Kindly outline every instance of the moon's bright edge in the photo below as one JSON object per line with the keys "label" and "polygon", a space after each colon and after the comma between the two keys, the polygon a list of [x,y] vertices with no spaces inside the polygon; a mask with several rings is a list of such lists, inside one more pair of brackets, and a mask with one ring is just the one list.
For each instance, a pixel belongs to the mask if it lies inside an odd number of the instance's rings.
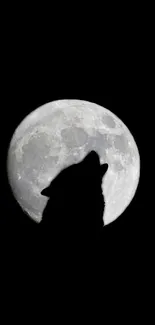
{"label": "moon's bright edge", "polygon": [[49,185],[50,181],[65,167],[82,160],[91,149],[95,150],[99,155],[101,163],[108,163],[109,167],[103,183],[102,188],[105,199],[105,209],[103,218],[105,225],[113,221],[122,214],[130,203],[135,194],[138,184],[140,172],[140,161],[138,149],[132,134],[123,122],[109,110],[97,104],[81,100],[58,100],[46,104],[38,108],[27,116],[20,124],[15,131],[10,142],[7,161],[7,166],[9,182],[13,193],[16,199],[24,211],[35,221],[41,222],[42,214],[48,199],[40,194],[41,190]]}

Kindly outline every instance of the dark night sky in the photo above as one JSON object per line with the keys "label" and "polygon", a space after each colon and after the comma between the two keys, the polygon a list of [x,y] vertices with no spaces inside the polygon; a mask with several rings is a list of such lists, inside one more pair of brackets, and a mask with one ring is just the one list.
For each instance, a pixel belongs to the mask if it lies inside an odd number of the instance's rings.
{"label": "dark night sky", "polygon": [[[49,311],[51,317],[55,316],[53,312],[56,311],[56,317],[77,316],[86,310],[87,317],[95,312],[95,319],[101,309],[103,320],[107,312],[106,301],[110,307],[108,316],[115,315],[135,318],[135,314],[144,316],[145,312],[150,316],[154,276],[154,232],[153,221],[154,217],[152,193],[154,194],[153,176],[154,170],[154,145],[150,144],[151,121],[154,111],[154,79],[153,66],[154,58],[151,12],[150,4],[148,11],[145,3],[136,9],[136,5],[128,4],[127,8],[117,3],[115,7],[110,4],[110,11],[106,10],[105,2],[102,11],[97,4],[97,13],[93,2],[91,14],[91,3],[87,4],[74,3],[68,7],[65,1],[64,8],[58,2],[58,8],[53,8],[57,2],[53,2],[44,12],[42,2],[40,7],[38,3],[33,12],[33,5],[6,4],[6,11],[2,5],[1,27],[1,171],[0,250],[1,300],[1,312],[5,313],[5,317],[29,317],[29,313],[33,312],[40,317],[42,311],[45,318]],[[124,213],[114,222],[104,229],[102,245],[95,256],[83,253],[83,257],[72,254],[62,254],[60,249],[56,246],[47,245],[46,237],[21,210],[14,198],[8,183],[6,169],[6,161],[8,146],[14,131],[26,115],[38,107],[46,103],[58,99],[79,99],[94,102],[109,109],[125,123],[134,137],[139,150],[141,162],[141,176],[135,197]],[[148,300],[149,310],[145,307]],[[39,6],[42,13],[38,12]],[[152,103],[150,98],[153,93]]]}
{"label": "dark night sky", "polygon": [[1,244],[5,243],[6,247],[19,247],[20,242],[21,252],[24,247],[29,247],[29,253],[33,251],[34,247],[41,245],[44,241],[41,231],[36,230],[35,224],[23,213],[13,197],[7,180],[6,167],[6,158],[9,142],[15,129],[23,118],[30,112],[49,101],[60,99],[81,99],[94,102],[114,112],[128,127],[136,141],[140,154],[141,160],[141,170],[142,176],[134,199],[128,208],[117,221],[108,226],[105,230],[104,240],[107,245],[116,251],[122,250],[122,255],[125,246],[127,250],[132,250],[138,251],[140,243],[142,245],[146,210],[144,196],[142,189],[142,183],[144,178],[143,151],[142,135],[144,130],[143,125],[145,118],[143,111],[145,105],[142,92],[140,86],[138,88],[136,79],[137,75],[133,76],[134,69],[128,66],[120,68],[116,65],[114,69],[108,65],[105,70],[103,63],[98,64],[98,59],[96,55],[92,65],[92,58],[76,54],[76,58],[70,54],[69,58],[61,53],[53,55],[51,60],[45,56],[37,56],[37,52],[31,53],[21,48],[20,53],[13,53],[10,59],[6,57],[7,64],[4,76],[3,88],[4,104],[3,120],[5,125],[2,136],[3,140],[3,172],[2,177],[3,187],[1,205],[1,217],[0,222]]}

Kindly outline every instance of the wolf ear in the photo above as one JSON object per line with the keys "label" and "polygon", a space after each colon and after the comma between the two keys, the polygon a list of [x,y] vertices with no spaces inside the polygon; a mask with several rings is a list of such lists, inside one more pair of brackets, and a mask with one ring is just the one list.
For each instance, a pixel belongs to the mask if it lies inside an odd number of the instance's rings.
{"label": "wolf ear", "polygon": [[89,152],[88,153],[83,160],[84,163],[87,164],[92,163],[96,163],[97,164],[98,163],[99,165],[99,155],[93,150],[92,150]]}
{"label": "wolf ear", "polygon": [[109,164],[106,163],[102,164],[100,168],[101,170],[101,177],[103,177],[107,171],[108,169],[108,165]]}

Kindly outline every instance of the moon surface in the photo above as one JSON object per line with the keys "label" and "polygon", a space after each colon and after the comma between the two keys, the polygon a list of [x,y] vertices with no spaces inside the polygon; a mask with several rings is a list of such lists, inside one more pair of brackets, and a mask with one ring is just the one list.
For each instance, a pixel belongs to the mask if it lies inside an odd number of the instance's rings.
{"label": "moon surface", "polygon": [[95,150],[99,155],[101,163],[108,163],[109,167],[102,184],[102,188],[105,199],[104,224],[107,225],[121,215],[130,203],[135,194],[138,184],[140,172],[140,161],[138,149],[134,139],[129,130],[121,120],[109,110],[97,104],[80,100],[58,100],[46,104],[38,108],[27,116],[20,124],[15,131],[9,145],[7,161],[8,178],[14,196],[23,210],[36,222],[40,222],[42,218],[42,214],[48,199],[40,194],[43,188],[47,187],[52,180],[63,168],[80,161],[85,157],[90,150]]}

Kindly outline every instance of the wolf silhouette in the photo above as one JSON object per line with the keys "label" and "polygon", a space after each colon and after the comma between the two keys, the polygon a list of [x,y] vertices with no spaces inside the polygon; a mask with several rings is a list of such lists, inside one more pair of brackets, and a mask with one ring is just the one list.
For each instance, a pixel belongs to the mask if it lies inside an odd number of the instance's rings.
{"label": "wolf silhouette", "polygon": [[101,235],[104,223],[103,222],[103,217],[105,202],[101,186],[103,178],[108,168],[108,164],[100,164],[99,155],[93,150],[88,153],[83,160],[64,169],[58,174],[48,187],[42,190],[41,194],[48,197],[48,201],[43,213],[43,217],[40,225],[43,227],[47,234],[53,240],[64,245],[67,243],[70,245],[83,245],[87,243],[93,242],[98,239]]}

